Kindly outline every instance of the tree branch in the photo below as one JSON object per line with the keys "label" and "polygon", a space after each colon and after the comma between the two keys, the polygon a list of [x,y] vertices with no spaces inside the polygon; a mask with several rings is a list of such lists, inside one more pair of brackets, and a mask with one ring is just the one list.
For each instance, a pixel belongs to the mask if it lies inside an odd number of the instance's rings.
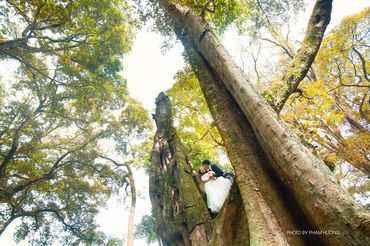
{"label": "tree branch", "polygon": [[37,108],[29,115],[26,118],[18,127],[16,130],[13,138],[11,147],[7,154],[6,154],[4,159],[0,166],[0,181],[5,175],[7,166],[12,158],[13,158],[18,148],[19,142],[23,128],[40,112],[43,110],[44,106],[44,101],[41,101]]}
{"label": "tree branch", "polygon": [[128,246],[133,246],[133,242],[134,218],[136,203],[136,189],[134,180],[133,173],[129,164],[133,163],[133,161],[127,161],[123,163],[119,163],[111,158],[100,155],[99,156],[99,157],[110,161],[115,165],[118,167],[125,166],[128,172],[128,174],[129,184],[128,184],[127,185],[125,189],[127,195],[127,188],[130,184],[131,200],[131,205],[129,218],[128,225]]}
{"label": "tree branch", "polygon": [[359,51],[354,47],[352,49],[359,57],[361,61],[363,72],[364,77],[369,83],[370,81],[370,79],[369,79],[366,67],[366,62],[365,60]]}
{"label": "tree branch", "polygon": [[363,110],[363,105],[364,107],[366,99],[368,100],[368,104],[370,104],[370,102],[367,96],[368,96],[368,92],[367,91],[364,95],[364,96],[361,101],[361,104],[359,106],[359,112],[363,119],[365,119],[368,124],[370,124],[370,117],[369,119],[368,114],[365,114]]}
{"label": "tree branch", "polygon": [[[215,0],[207,0],[207,1],[204,6],[203,6],[201,11],[201,15],[200,15],[203,20],[204,20],[206,11],[213,13],[215,12],[216,7],[214,1]],[[214,9],[210,9],[209,7],[212,2],[213,8]]]}
{"label": "tree branch", "polygon": [[13,2],[9,0],[6,0],[6,2],[13,6],[18,13],[24,18],[27,23],[31,23],[31,21],[25,13]]}
{"label": "tree branch", "polygon": [[291,53],[287,48],[275,41],[270,39],[261,37],[260,39],[271,43],[281,48],[281,50],[282,48],[284,52],[289,58],[293,59],[293,55]]}
{"label": "tree branch", "polygon": [[326,28],[330,21],[331,16],[332,4],[332,0],[317,0],[312,12],[306,31],[305,37],[298,53],[293,59],[290,63],[284,74],[282,78],[283,82],[289,87],[285,92],[282,99],[276,104],[277,112],[280,113],[291,94],[297,91],[297,89],[300,83],[307,74],[317,54],[321,44]]}

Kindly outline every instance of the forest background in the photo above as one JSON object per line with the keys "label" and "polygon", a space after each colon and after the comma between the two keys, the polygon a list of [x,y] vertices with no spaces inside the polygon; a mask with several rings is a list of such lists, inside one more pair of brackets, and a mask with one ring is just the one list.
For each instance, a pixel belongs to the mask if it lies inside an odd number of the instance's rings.
{"label": "forest background", "polygon": [[[225,155],[218,135],[212,124],[212,120],[205,106],[198,87],[198,92],[190,95],[180,90],[186,86],[193,86],[195,92],[197,85],[193,74],[187,69],[174,75],[183,68],[185,63],[182,57],[182,49],[176,42],[171,49],[163,51],[162,36],[150,31],[150,27],[141,27],[137,34],[131,53],[123,59],[124,70],[121,75],[126,78],[129,94],[143,103],[149,112],[153,110],[154,99],[160,91],[167,90],[176,82],[173,88],[169,90],[169,94],[173,96],[178,125],[183,139],[189,140],[184,144],[193,151],[191,156],[195,161],[195,165],[203,158],[207,157],[219,162],[225,162]],[[264,65],[266,60],[271,61],[269,55],[263,54],[263,48],[271,48],[269,41],[261,46],[256,42],[248,46],[249,42],[245,35],[240,37],[235,27],[223,32],[223,42],[235,59],[253,81],[260,81],[256,86],[263,92],[268,88],[270,92],[279,88],[280,84],[274,84],[273,76],[280,74],[273,66],[269,67]],[[105,228],[111,227],[111,233],[118,238],[122,238],[122,232],[126,232],[126,226],[129,215],[123,212],[125,207],[116,203],[117,198],[114,198],[109,210],[113,216],[109,218],[107,212],[103,212],[99,218],[104,218],[108,220],[100,219],[100,225],[102,230],[107,232]],[[336,171],[339,178],[346,177],[344,183],[356,194],[358,199],[365,204],[369,203],[364,176],[355,169],[347,165],[337,165]],[[358,1],[349,8],[347,1],[336,0],[333,4],[333,11],[332,18],[327,35],[337,26],[344,16],[356,13],[369,5],[370,1]],[[137,169],[134,176],[139,190],[143,193],[142,197],[144,202],[138,201],[136,223],[139,223],[143,214],[149,214],[150,211],[146,185],[147,181],[142,170]],[[301,40],[301,28],[305,27],[310,11],[313,6],[313,1],[309,1],[310,3],[297,23],[292,26],[292,40]],[[8,58],[2,61],[1,71],[3,75],[3,81],[13,77],[17,63]],[[341,146],[337,146],[339,150],[325,155],[328,164],[342,161],[343,157],[339,156]],[[34,80],[36,75],[27,66],[17,71],[23,79]],[[72,66],[68,56],[59,56],[63,61],[69,71],[82,74],[81,68]],[[104,153],[110,153],[110,148],[115,148],[116,142],[121,143],[128,141],[117,140],[116,136],[106,136],[106,143],[113,145],[107,149],[102,148]],[[308,88],[309,97],[324,97],[329,95],[320,94],[324,86],[321,82],[320,88]],[[277,66],[288,63],[281,53],[277,48],[275,55],[281,57],[275,61]],[[7,245],[11,245],[9,240],[12,228],[0,237]],[[132,154],[130,150],[109,157],[117,157],[125,159]],[[99,64],[88,64],[86,74],[94,76],[93,70]],[[301,134],[302,138],[307,140],[307,128],[297,128],[297,133]],[[205,120],[195,122],[190,120],[189,113],[204,115],[196,118]],[[290,111],[282,115],[288,123],[294,123],[289,121],[295,118]],[[301,119],[302,108],[307,109],[305,105],[297,105],[295,113]],[[148,120],[150,116],[138,115],[138,119],[141,123]],[[101,119],[98,115],[92,115],[92,120],[102,124]],[[133,127],[131,132],[125,132],[126,135],[137,135]],[[148,121],[144,127],[149,129],[146,137],[151,135]],[[313,135],[311,139],[320,138],[320,134],[309,133]],[[248,61],[256,60],[258,55],[257,71],[254,63]],[[322,58],[324,65],[328,64],[323,53]],[[99,105],[100,109],[105,107],[98,102],[90,102]],[[86,111],[88,104],[78,110]],[[124,98],[122,101],[132,103],[130,99]],[[330,38],[335,39],[341,38],[333,34]],[[194,138],[203,140],[194,144]],[[344,117],[333,111],[339,119]],[[87,53],[85,59],[93,59]],[[100,97],[104,99],[110,96],[106,94]],[[194,107],[196,111],[189,111],[189,107]],[[135,110],[140,107],[134,102]],[[124,51],[130,48],[118,47]],[[95,95],[96,91],[92,90],[90,95]],[[117,124],[112,121],[103,124]],[[124,198],[124,192],[117,194]],[[268,77],[266,71],[273,72]],[[143,166],[144,161],[135,166]],[[131,203],[127,199],[126,207]],[[123,215],[117,220],[117,214]],[[328,108],[333,102],[329,100]],[[117,115],[112,114],[112,120]],[[76,156],[80,158],[87,158],[84,156]],[[120,225],[111,222],[121,222]],[[355,141],[367,141],[357,139]],[[195,107],[193,102],[198,103]],[[304,121],[309,122],[312,118]],[[359,145],[353,144],[354,148]],[[111,74],[116,76],[116,72]],[[265,94],[268,99],[269,94]],[[328,111],[323,110],[323,114]],[[88,139],[88,135],[83,138]],[[82,117],[83,114],[76,116]]]}

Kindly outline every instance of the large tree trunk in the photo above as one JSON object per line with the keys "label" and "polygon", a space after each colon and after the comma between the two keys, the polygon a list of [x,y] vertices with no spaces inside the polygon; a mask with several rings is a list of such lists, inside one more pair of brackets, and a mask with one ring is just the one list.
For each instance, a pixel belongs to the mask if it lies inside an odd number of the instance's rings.
{"label": "large tree trunk", "polygon": [[[247,81],[243,73],[235,64],[218,39],[205,23],[187,7],[177,4],[173,4],[166,0],[157,0],[161,6],[172,20],[176,28],[178,37],[182,39],[186,34],[190,46],[203,58],[209,69],[226,87],[239,106],[249,123],[267,157],[272,168],[287,187],[299,205],[308,221],[315,229],[320,231],[322,240],[328,244],[351,245],[369,245],[369,215],[363,207],[357,204],[343,188],[339,186],[335,178],[323,162],[319,160],[304,146],[298,140],[273,110],[262,98]],[[244,180],[237,180],[237,182],[249,182]],[[281,236],[277,235],[276,238],[280,240]]]}
{"label": "large tree trunk", "polygon": [[[309,226],[298,206],[287,190],[283,185],[275,176],[268,163],[267,157],[264,154],[251,127],[235,101],[229,93],[224,85],[218,81],[216,74],[212,74],[208,68],[206,63],[186,41],[184,36],[183,41],[189,56],[191,64],[198,77],[208,105],[223,139],[228,155],[236,173],[236,180],[238,184],[243,202],[243,207],[246,214],[246,220],[245,222],[249,235],[248,245],[285,245],[289,244],[294,245],[302,245],[315,242],[316,245],[321,245],[317,237],[308,235],[304,236],[294,235],[287,235],[287,231],[304,231],[313,230]],[[223,228],[219,224],[218,227]]]}
{"label": "large tree trunk", "polygon": [[195,245],[204,246],[208,245],[208,239],[207,235],[211,233],[210,218],[205,204],[197,188],[192,176],[192,170],[187,161],[187,156],[172,124],[172,118],[171,109],[168,97],[161,93],[158,97],[156,102],[157,106],[155,115],[153,116],[157,126],[157,130],[154,138],[154,142],[151,159],[150,192],[150,196],[153,208],[153,213],[157,222],[157,233],[160,237],[163,245]]}
{"label": "large tree trunk", "polygon": [[199,181],[199,177],[192,177],[192,167],[188,164],[186,154],[180,142],[172,125],[171,112],[169,100],[163,93],[158,96],[156,112],[154,116],[157,126],[157,131],[154,139],[154,143],[151,161],[152,172],[150,178],[150,195],[152,202],[154,215],[157,221],[157,232],[163,245],[249,245],[249,230],[246,216],[238,187],[233,185],[227,200],[217,219],[211,222],[206,205],[205,201],[200,193],[200,187],[195,184]]}

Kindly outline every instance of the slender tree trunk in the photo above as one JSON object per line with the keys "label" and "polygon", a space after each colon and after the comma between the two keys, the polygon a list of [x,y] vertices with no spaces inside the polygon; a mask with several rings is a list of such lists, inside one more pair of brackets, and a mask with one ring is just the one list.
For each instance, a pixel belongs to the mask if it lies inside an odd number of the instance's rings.
{"label": "slender tree trunk", "polygon": [[128,240],[127,245],[129,246],[133,246],[134,234],[134,219],[136,204],[136,189],[133,174],[131,168],[127,165],[126,167],[128,171],[128,176],[130,185],[131,195],[131,204],[129,216],[128,225]]}
{"label": "slender tree trunk", "polygon": [[308,220],[316,230],[320,230],[322,239],[326,244],[352,245],[370,245],[369,232],[369,213],[352,199],[346,190],[339,186],[335,178],[323,162],[319,160],[305,147],[299,141],[268,104],[262,98],[247,81],[243,73],[235,64],[218,39],[205,23],[188,8],[165,0],[158,0],[158,2],[172,20],[180,40],[185,35],[189,36],[190,44],[199,54],[213,73],[217,75],[220,80],[226,87],[239,106],[249,123],[267,157],[272,168],[283,182],[287,186]]}
{"label": "slender tree trunk", "polygon": [[186,154],[173,126],[171,109],[168,97],[161,93],[158,97],[156,102],[157,106],[154,117],[157,127],[157,131],[154,138],[154,142],[151,159],[151,173],[149,182],[150,196],[153,208],[153,213],[157,222],[157,231],[164,246],[171,245],[195,245],[204,246],[208,245],[208,236],[211,231],[209,214],[205,204],[196,186],[192,176],[192,169],[188,163]]}

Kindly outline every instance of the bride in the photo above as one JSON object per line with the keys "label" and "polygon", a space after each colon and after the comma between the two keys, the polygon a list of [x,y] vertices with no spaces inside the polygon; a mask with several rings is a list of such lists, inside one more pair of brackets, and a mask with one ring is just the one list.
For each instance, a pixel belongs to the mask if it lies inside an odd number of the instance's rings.
{"label": "bride", "polygon": [[221,176],[219,177],[215,177],[215,173],[212,171],[206,171],[201,169],[200,171],[201,175],[201,179],[204,184],[205,191],[207,200],[207,205],[209,209],[210,209],[212,213],[218,213],[222,207],[225,200],[229,192],[230,188],[232,184],[229,179],[227,179]]}

